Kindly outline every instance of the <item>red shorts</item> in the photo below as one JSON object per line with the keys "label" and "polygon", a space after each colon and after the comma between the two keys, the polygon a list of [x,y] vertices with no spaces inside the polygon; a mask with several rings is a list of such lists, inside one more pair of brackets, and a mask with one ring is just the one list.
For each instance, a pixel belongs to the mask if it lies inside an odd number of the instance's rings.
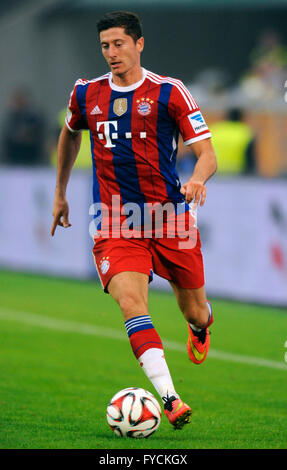
{"label": "red shorts", "polygon": [[93,252],[96,267],[105,292],[107,292],[108,283],[115,274],[126,271],[140,272],[152,276],[152,272],[166,279],[175,283],[178,287],[185,288],[201,288],[204,284],[204,278],[203,259],[201,251],[201,243],[198,230],[196,230],[197,238],[192,248],[179,248],[179,244],[184,239],[174,238],[97,238],[94,245]]}

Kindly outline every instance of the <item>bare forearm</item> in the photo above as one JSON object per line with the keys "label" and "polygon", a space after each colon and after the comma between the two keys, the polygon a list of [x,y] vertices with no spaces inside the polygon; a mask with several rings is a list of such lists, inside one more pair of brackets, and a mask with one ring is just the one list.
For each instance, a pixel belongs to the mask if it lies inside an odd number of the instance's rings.
{"label": "bare forearm", "polygon": [[217,168],[216,158],[214,150],[211,143],[210,139],[204,139],[206,140],[199,141],[193,144],[191,147],[197,158],[197,162],[195,166],[194,171],[188,182],[183,185],[181,189],[181,192],[185,197],[187,203],[194,201],[196,204],[200,202],[201,207],[205,203],[206,195],[206,189],[205,184],[208,179],[214,174]]}
{"label": "bare forearm", "polygon": [[71,226],[69,219],[69,207],[65,195],[67,186],[72,168],[80,148],[81,140],[81,133],[72,133],[64,126],[59,137],[58,148],[57,180],[53,208],[53,221],[51,229],[51,235],[53,236],[58,225],[66,228]]}
{"label": "bare forearm", "polygon": [[61,132],[58,143],[58,160],[57,171],[56,194],[63,197],[64,197],[72,168],[75,161],[80,148],[81,142],[81,133],[72,133],[64,126]]}
{"label": "bare forearm", "polygon": [[216,158],[214,152],[203,152],[198,158],[193,173],[191,177],[191,180],[198,181],[202,183],[203,184],[205,184],[210,177],[216,172],[217,167]]}

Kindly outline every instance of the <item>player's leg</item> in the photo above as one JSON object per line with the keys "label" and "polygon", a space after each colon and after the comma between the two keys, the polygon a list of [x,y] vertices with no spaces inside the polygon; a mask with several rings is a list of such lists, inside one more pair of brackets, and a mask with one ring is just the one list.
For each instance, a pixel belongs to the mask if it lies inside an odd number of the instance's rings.
{"label": "player's leg", "polygon": [[[93,251],[95,263],[104,290],[111,294],[122,310],[126,328],[133,352],[143,370],[163,400],[173,397],[178,401],[178,396],[175,391],[172,379],[165,359],[161,340],[153,325],[148,308],[148,284],[152,266],[152,258],[149,248],[149,240],[109,239],[96,239]],[[187,405],[183,404],[169,420],[179,428],[189,421],[190,408],[186,409]],[[182,417],[177,416],[182,412]]]}
{"label": "player's leg", "polygon": [[[205,360],[209,347],[209,334],[208,327],[213,321],[213,317],[210,304],[207,300],[204,285],[204,272],[200,238],[198,231],[191,241],[188,235],[185,239],[180,239],[176,237],[153,240],[152,251],[154,269],[155,273],[169,280],[173,288],[180,308],[187,320],[189,334],[187,346],[189,357],[194,363],[199,364]],[[189,242],[184,244],[182,249],[182,242]]]}
{"label": "player's leg", "polygon": [[153,385],[164,402],[165,410],[168,405],[171,409],[169,420],[175,427],[179,429],[190,420],[191,410],[188,406],[181,401],[176,393],[170,373],[165,359],[162,342],[157,332],[154,327],[148,311],[148,276],[142,273],[134,272],[122,272],[113,276],[107,287],[108,291],[121,308],[125,322],[125,325],[133,352],[144,372]]}
{"label": "player's leg", "polygon": [[133,352],[139,363],[161,397],[167,394],[175,393],[174,386],[164,357],[163,346],[161,340],[152,322],[148,309],[148,276],[142,273],[134,272],[122,272],[113,276],[108,285],[108,291],[121,308],[123,315],[127,332]]}
{"label": "player's leg", "polygon": [[170,283],[177,299],[178,304],[186,320],[193,326],[195,330],[204,328],[209,321],[210,313],[210,308],[207,299],[206,294],[205,287],[203,286],[199,288],[190,289],[186,288],[182,288],[178,286],[171,280]]}
{"label": "player's leg", "polygon": [[187,348],[190,359],[195,363],[198,364],[202,363],[206,358],[209,348],[210,341],[209,336],[209,331],[208,327],[213,323],[213,316],[210,302],[207,300],[204,286],[199,288],[191,289],[178,287],[174,282],[170,282],[176,296],[180,308],[187,321],[189,334],[188,337]]}
{"label": "player's leg", "polygon": [[119,305],[120,308],[123,314],[124,320],[126,321],[135,316],[148,315],[148,291],[149,275],[139,272],[125,271],[114,275],[109,282],[107,289],[109,293]]}

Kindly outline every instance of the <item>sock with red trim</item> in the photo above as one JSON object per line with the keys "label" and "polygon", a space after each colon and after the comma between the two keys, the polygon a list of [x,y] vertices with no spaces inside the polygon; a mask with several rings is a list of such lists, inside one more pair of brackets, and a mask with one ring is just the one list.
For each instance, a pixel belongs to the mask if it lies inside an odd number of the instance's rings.
{"label": "sock with red trim", "polygon": [[140,315],[132,318],[126,321],[125,325],[134,354],[147,377],[151,382],[158,393],[162,397],[168,395],[178,396],[175,391],[173,383],[164,355],[163,346],[160,338],[153,325],[149,315]]}

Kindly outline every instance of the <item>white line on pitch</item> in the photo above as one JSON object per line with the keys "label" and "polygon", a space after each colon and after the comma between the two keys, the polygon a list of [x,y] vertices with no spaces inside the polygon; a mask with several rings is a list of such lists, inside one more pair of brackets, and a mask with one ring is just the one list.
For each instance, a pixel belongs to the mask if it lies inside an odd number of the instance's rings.
{"label": "white line on pitch", "polygon": [[[82,323],[73,321],[56,319],[52,317],[15,310],[9,310],[0,307],[0,319],[29,325],[54,330],[109,338],[127,341],[127,334],[111,328]],[[241,355],[210,349],[209,353],[209,357],[215,359],[264,367],[275,369],[287,370],[287,364],[276,361],[268,360],[261,358]],[[186,346],[181,343],[166,339],[162,339],[164,346],[168,349],[180,352],[186,352]]]}

